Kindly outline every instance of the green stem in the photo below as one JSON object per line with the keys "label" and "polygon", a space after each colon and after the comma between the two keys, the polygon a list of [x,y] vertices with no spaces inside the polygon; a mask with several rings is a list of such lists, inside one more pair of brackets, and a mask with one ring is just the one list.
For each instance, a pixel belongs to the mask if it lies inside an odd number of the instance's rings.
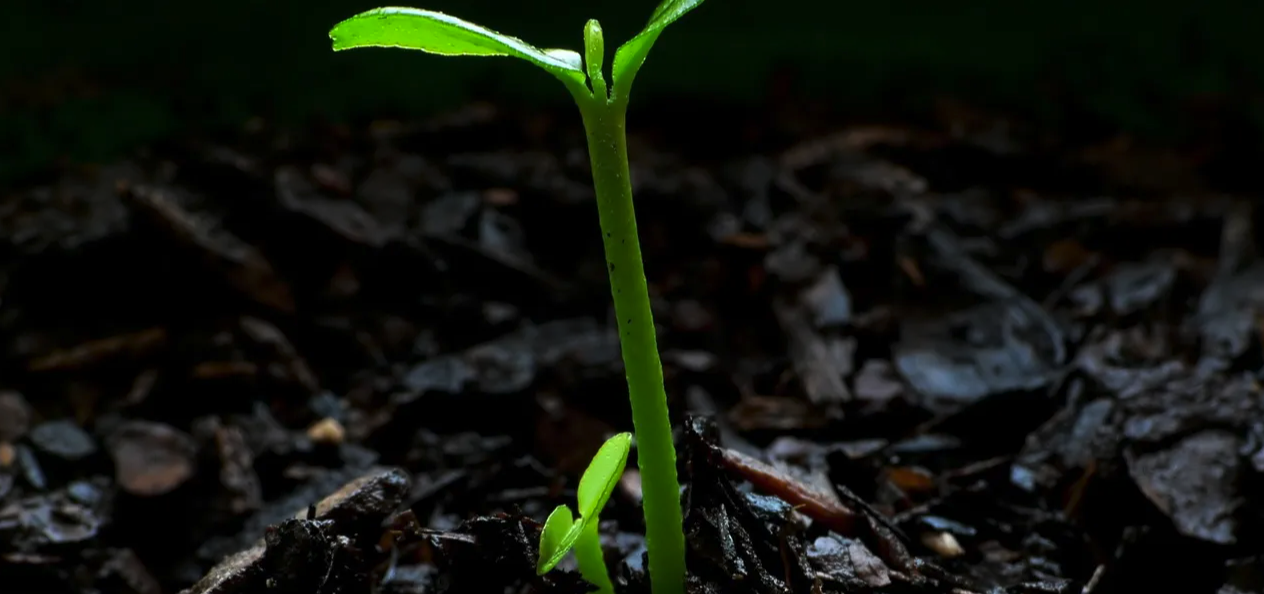
{"label": "green stem", "polygon": [[595,594],[613,594],[613,584],[609,577],[600,540],[598,522],[594,518],[584,529],[576,542],[574,550],[581,574],[584,579],[599,587]]}
{"label": "green stem", "polygon": [[638,451],[650,576],[654,594],[683,594],[685,575],[685,546],[675,450],[661,363],[656,342],[656,332],[638,238],[626,146],[626,100],[609,101],[604,95],[577,96],[586,130],[608,271],[625,367]]}

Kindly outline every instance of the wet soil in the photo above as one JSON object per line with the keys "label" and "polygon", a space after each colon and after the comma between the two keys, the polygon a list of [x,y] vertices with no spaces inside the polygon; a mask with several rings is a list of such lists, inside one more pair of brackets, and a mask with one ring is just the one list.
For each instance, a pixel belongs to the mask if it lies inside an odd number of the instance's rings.
{"label": "wet soil", "polygon": [[[1182,150],[1152,149],[1118,136],[1088,139],[954,106],[918,124],[825,124],[804,112],[718,117],[706,105],[670,111],[649,105],[631,117],[633,181],[679,449],[692,591],[712,593],[1264,593],[1264,391],[1264,264],[1258,257],[1258,182],[1235,147],[1214,142]],[[631,427],[583,138],[572,110],[524,113],[481,103],[431,120],[275,130],[262,121],[216,138],[174,139],[115,164],[71,167],[4,194],[0,203],[0,585],[6,594],[586,592],[571,559],[543,578],[533,572],[540,525],[554,505],[573,502],[578,475],[606,436]],[[620,592],[648,593],[635,452],[601,524],[607,560]]]}

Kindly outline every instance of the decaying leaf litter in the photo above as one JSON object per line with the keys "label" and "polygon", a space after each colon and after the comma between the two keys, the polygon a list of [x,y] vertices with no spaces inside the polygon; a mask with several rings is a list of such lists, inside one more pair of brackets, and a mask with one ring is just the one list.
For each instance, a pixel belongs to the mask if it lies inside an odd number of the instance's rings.
{"label": "decaying leaf litter", "polygon": [[[0,583],[39,593],[586,592],[572,562],[536,578],[536,542],[548,510],[573,498],[577,477],[603,439],[630,426],[601,250],[594,228],[583,136],[563,118],[478,105],[431,121],[279,131],[258,125],[226,139],[170,142],[115,165],[80,169],[5,195],[1,209]],[[1133,154],[961,132],[961,126],[853,126],[788,142],[700,143],[669,123],[632,126],[635,191],[680,444],[691,588],[699,592],[1264,592],[1260,539],[1264,436],[1260,318],[1264,287],[1252,200],[1209,191],[1210,181],[1168,170],[1171,188],[1124,174]],[[602,521],[607,557],[620,592],[647,592],[635,465],[631,463]],[[768,139],[785,131],[754,121],[742,130]]]}

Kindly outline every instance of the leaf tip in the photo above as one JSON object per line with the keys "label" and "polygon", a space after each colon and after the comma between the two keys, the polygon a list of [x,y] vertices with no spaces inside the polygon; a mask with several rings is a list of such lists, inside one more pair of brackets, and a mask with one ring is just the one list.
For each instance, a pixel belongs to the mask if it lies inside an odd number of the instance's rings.
{"label": "leaf tip", "polygon": [[346,32],[346,27],[361,15],[357,15],[339,22],[332,27],[328,33],[331,43],[333,51],[341,51],[353,47],[347,39]]}

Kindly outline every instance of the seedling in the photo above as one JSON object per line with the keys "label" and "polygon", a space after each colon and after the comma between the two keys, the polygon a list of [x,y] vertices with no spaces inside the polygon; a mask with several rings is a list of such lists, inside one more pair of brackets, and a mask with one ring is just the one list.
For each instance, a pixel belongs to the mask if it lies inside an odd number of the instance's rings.
{"label": "seedling", "polygon": [[388,7],[367,11],[337,24],[330,32],[334,51],[365,47],[397,47],[442,55],[509,56],[529,61],[559,79],[571,94],[579,108],[586,132],[601,227],[628,386],[641,473],[650,577],[655,594],[683,594],[685,574],[685,548],[673,438],[654,325],[637,232],[626,147],[626,114],[631,86],[650,49],[667,26],[701,4],[704,0],[664,0],[654,11],[642,31],[615,50],[609,87],[603,72],[605,51],[601,25],[590,19],[583,28],[584,55],[565,49],[541,49],[520,40],[442,13],[412,8]]}
{"label": "seedling", "polygon": [[587,581],[598,586],[598,594],[613,594],[613,586],[605,566],[598,529],[599,514],[606,504],[624,470],[631,443],[631,433],[621,433],[606,441],[592,460],[581,478],[577,493],[578,522],[567,505],[559,505],[548,517],[541,537],[537,573],[541,575],[553,569],[574,546],[581,574]]}

